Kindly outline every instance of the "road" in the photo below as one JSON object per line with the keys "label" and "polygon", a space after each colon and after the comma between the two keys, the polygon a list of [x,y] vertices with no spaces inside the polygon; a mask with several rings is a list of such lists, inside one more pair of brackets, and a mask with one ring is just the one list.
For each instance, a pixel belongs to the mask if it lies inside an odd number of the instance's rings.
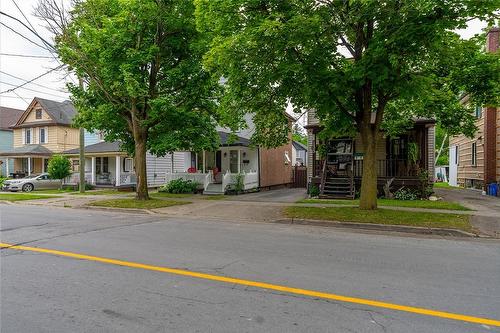
{"label": "road", "polygon": [[74,209],[0,204],[1,242],[61,251],[62,255],[15,249],[1,249],[1,288],[0,329],[1,333],[18,332],[461,332],[500,332],[500,327],[390,309],[351,302],[347,302],[239,284],[148,269],[136,264],[125,265],[67,256],[66,252],[120,260],[147,265],[174,268],[182,272],[199,272],[218,277],[230,277],[313,291],[441,311],[468,316],[500,320],[500,242],[492,240],[431,238],[356,232],[318,227],[214,220],[198,218],[124,214]]}

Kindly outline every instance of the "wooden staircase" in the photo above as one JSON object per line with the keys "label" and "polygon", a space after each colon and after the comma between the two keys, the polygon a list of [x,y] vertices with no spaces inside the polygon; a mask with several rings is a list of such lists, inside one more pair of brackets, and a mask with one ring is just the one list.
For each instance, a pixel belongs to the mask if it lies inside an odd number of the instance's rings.
{"label": "wooden staircase", "polygon": [[353,182],[352,178],[340,178],[334,177],[336,178],[325,178],[324,184],[323,184],[321,189],[320,198],[334,198],[353,199],[355,195],[355,191]]}

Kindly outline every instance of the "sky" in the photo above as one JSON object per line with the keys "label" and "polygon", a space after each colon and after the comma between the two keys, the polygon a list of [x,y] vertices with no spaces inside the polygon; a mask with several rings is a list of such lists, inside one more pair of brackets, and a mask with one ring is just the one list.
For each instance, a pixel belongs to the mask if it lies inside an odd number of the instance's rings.
{"label": "sky", "polygon": [[[39,39],[17,22],[0,14],[0,106],[25,109],[35,96],[58,101],[69,99],[66,87],[66,83],[76,81],[73,76],[64,71],[54,71],[12,92],[3,93],[3,92],[34,78],[60,65],[50,52],[28,41],[19,35],[21,34],[38,44],[43,45]],[[33,15],[34,9],[39,0],[0,0],[0,11],[4,12],[21,20],[27,24],[20,11],[16,8],[17,4],[36,31],[46,40],[52,41],[52,37],[44,26],[43,22]],[[464,38],[469,38],[478,33],[486,26],[482,21],[471,21],[468,28],[457,32]],[[35,56],[33,57],[19,57],[14,55]],[[18,33],[9,30],[6,25]],[[69,3],[69,0],[64,0]]]}

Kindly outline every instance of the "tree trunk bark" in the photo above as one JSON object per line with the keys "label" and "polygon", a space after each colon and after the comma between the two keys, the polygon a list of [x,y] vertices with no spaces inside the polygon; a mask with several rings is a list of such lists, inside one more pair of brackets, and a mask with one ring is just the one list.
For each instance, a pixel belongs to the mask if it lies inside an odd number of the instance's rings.
{"label": "tree trunk bark", "polygon": [[363,169],[361,183],[361,191],[359,209],[372,210],[377,209],[377,165],[376,161],[377,131],[370,129],[364,131],[363,136],[364,155],[363,158]]}
{"label": "tree trunk bark", "polygon": [[150,199],[148,191],[147,182],[146,155],[147,130],[140,128],[134,128],[135,154],[134,158],[136,178],[137,178],[136,191],[136,200],[148,200]]}

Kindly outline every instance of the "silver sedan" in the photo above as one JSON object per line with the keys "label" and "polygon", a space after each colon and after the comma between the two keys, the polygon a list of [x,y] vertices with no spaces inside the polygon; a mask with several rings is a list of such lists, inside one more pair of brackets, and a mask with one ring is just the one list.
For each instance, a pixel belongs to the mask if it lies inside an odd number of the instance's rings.
{"label": "silver sedan", "polygon": [[47,173],[44,173],[39,175],[33,175],[25,178],[19,179],[15,179],[5,180],[2,187],[2,190],[9,191],[17,191],[21,190],[24,192],[30,192],[34,190],[45,189],[58,189],[61,185],[61,179],[51,179]]}

